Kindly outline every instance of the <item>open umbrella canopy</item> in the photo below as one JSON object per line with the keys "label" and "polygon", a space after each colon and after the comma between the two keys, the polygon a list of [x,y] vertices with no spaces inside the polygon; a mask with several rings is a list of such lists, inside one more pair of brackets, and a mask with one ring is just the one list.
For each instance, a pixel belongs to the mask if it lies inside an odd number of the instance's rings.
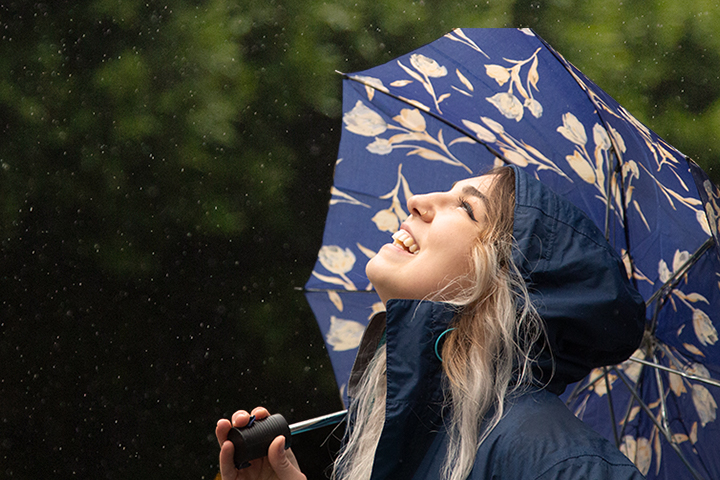
{"label": "open umbrella canopy", "polygon": [[572,410],[616,442],[649,478],[684,478],[689,470],[697,478],[720,478],[720,459],[710,451],[720,442],[716,413],[720,390],[712,381],[720,377],[720,348],[717,331],[720,315],[720,252],[718,241],[720,192],[700,168],[642,124],[529,29],[456,29],[434,42],[382,66],[345,76],[343,94],[343,130],[323,243],[313,273],[306,286],[307,297],[324,335],[342,395],[362,332],[372,314],[383,307],[364,273],[365,265],[408,215],[406,202],[410,195],[449,189],[454,181],[483,173],[495,165],[517,164],[585,211],[624,259],[627,271],[648,305],[646,340],[632,362],[594,373],[567,398]]}

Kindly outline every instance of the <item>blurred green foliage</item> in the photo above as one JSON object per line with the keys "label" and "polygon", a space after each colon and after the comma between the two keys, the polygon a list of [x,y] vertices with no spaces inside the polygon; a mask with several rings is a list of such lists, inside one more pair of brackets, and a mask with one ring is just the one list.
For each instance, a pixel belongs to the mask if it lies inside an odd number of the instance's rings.
{"label": "blurred green foliage", "polygon": [[[127,478],[212,478],[216,470],[215,420],[237,409],[262,403],[296,421],[341,407],[321,338],[301,291],[319,247],[340,130],[340,75],[389,61],[458,27],[531,27],[649,127],[701,164],[716,182],[720,179],[719,154],[713,145],[720,127],[720,35],[720,8],[713,2],[650,1],[494,0],[480,3],[441,0],[208,0],[151,2],[128,0],[61,0],[49,2],[4,1],[0,7],[0,348],[3,370],[0,380],[0,470],[6,478],[68,477]],[[311,479],[321,477],[332,448],[307,441],[298,454]]]}

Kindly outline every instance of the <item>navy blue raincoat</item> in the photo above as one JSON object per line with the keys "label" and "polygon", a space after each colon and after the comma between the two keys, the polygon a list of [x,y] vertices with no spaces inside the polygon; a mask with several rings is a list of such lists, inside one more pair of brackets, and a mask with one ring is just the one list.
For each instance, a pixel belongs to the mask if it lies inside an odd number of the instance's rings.
{"label": "navy blue raincoat", "polygon": [[[513,233],[518,247],[514,258],[529,288],[534,303],[545,324],[548,348],[542,348],[535,371],[535,384],[528,387],[527,393],[508,400],[505,415],[480,446],[469,479],[525,480],[538,479],[643,479],[634,465],[614,446],[575,417],[557,397],[567,385],[579,380],[596,367],[618,363],[628,358],[641,342],[644,325],[644,302],[628,281],[621,261],[591,221],[578,209],[520,170],[516,168],[516,201]],[[374,461],[372,479],[438,479],[445,458],[447,437],[443,421],[442,365],[435,351],[438,339],[455,316],[453,308],[443,303],[411,300],[389,300],[386,312],[373,318],[364,335],[350,381],[350,395],[380,342],[387,342],[387,385],[386,418]]]}

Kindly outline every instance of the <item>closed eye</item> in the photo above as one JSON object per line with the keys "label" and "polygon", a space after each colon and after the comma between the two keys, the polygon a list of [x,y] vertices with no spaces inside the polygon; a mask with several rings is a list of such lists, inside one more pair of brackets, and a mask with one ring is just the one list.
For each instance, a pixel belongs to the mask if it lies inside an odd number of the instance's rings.
{"label": "closed eye", "polygon": [[458,207],[463,209],[465,210],[472,221],[477,222],[477,221],[474,215],[474,211],[472,205],[468,202],[462,197],[461,196],[458,200]]}

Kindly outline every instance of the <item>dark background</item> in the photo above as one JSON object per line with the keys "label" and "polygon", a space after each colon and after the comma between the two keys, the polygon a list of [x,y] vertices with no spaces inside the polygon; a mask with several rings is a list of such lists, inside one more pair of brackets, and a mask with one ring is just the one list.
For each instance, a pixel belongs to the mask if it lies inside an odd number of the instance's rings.
{"label": "dark background", "polygon": [[[414,1],[215,0],[181,1],[82,0],[70,2],[1,2],[0,16],[0,478],[213,478],[217,471],[216,421],[238,409],[262,404],[295,422],[342,408],[323,341],[301,290],[311,271],[320,242],[341,126],[340,71],[352,72],[383,63],[439,37],[455,27],[531,27],[651,128],[698,162],[718,181],[716,138],[720,125],[720,39],[714,31],[720,22],[720,8],[694,10],[681,1],[628,1],[619,6],[598,0],[454,2],[436,0]],[[295,450],[309,478],[321,478],[342,433],[328,429],[296,438]]]}

